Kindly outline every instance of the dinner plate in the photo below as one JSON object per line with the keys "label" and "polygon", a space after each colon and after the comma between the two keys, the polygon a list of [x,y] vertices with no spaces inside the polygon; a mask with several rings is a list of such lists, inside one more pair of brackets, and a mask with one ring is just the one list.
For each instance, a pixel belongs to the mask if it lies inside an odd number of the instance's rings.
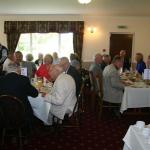
{"label": "dinner plate", "polygon": [[130,85],[130,87],[139,88],[149,88],[145,85]]}

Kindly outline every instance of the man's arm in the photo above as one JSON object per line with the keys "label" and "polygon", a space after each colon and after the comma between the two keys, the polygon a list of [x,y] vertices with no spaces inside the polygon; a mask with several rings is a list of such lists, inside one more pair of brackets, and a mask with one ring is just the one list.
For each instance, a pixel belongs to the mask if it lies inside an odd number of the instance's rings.
{"label": "man's arm", "polygon": [[65,100],[68,95],[65,91],[68,91],[64,89],[66,88],[65,84],[66,85],[64,81],[60,81],[60,79],[56,84],[55,82],[54,88],[52,94],[48,94],[45,96],[45,100],[50,103],[57,105],[62,105],[63,104]]}

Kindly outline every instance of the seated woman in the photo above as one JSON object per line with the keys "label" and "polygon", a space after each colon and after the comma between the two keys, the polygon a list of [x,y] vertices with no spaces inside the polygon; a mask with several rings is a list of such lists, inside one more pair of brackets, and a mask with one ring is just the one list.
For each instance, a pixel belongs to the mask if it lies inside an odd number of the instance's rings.
{"label": "seated woman", "polygon": [[44,60],[44,64],[42,64],[36,72],[37,77],[43,77],[41,78],[45,77],[47,80],[51,81],[51,77],[49,73],[50,71],[50,70],[53,60],[52,56],[50,54],[46,54],[48,55],[45,55]]}
{"label": "seated woman", "polygon": [[137,53],[136,56],[136,58],[135,58],[137,62],[136,69],[139,74],[145,73],[144,72],[145,67],[146,69],[146,65],[144,61],[143,60],[143,54],[141,53]]}

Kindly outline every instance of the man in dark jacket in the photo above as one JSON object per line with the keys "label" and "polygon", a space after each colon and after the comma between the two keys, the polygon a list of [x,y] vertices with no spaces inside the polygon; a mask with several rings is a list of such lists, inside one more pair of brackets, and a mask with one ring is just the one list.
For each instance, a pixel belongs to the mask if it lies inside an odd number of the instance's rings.
{"label": "man in dark jacket", "polygon": [[0,95],[11,95],[16,97],[20,99],[23,103],[25,108],[26,114],[27,119],[30,120],[28,119],[32,120],[33,115],[33,111],[31,106],[28,100],[28,96],[36,97],[38,96],[38,92],[35,87],[34,87],[31,85],[28,77],[20,75],[20,67],[13,63],[8,65],[8,74],[4,76],[0,77]]}
{"label": "man in dark jacket", "polygon": [[72,77],[75,81],[76,87],[76,95],[78,98],[78,96],[80,92],[82,81],[81,75],[79,73],[75,68],[76,67],[71,66],[67,57],[62,57],[60,61],[60,64],[63,68],[65,73],[66,73],[72,76]]}

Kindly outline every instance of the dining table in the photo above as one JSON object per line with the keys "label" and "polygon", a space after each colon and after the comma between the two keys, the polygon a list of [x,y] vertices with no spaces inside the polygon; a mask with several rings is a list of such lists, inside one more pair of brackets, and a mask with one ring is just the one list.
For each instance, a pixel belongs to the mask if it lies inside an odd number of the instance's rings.
{"label": "dining table", "polygon": [[123,139],[124,143],[123,150],[150,150],[150,137],[145,137],[142,133],[143,130],[138,128],[136,125],[130,125],[128,130],[126,134]]}
{"label": "dining table", "polygon": [[51,106],[52,105],[44,100],[44,97],[41,96],[41,94],[39,94],[38,97],[34,98],[32,97],[28,97],[28,99],[30,103],[33,110],[33,112],[34,116],[35,116],[39,119],[46,125],[50,125],[48,118],[49,117],[49,113]]}
{"label": "dining table", "polygon": [[123,77],[123,81],[125,78],[125,82],[129,84],[127,84],[125,85],[124,92],[121,104],[120,111],[122,113],[129,108],[137,108],[150,107],[150,85],[145,82],[144,80],[140,79],[136,80],[135,76],[134,75],[134,79],[133,81],[130,75],[130,78],[127,78]]}
{"label": "dining table", "polygon": [[52,91],[52,83],[48,83],[44,84],[38,81],[38,83],[32,83],[34,87],[35,86],[38,89],[39,93],[38,97],[34,98],[29,96],[28,99],[30,103],[33,110],[33,114],[39,119],[46,125],[50,125],[49,119],[47,118],[49,118],[49,114],[51,106],[51,103],[47,103],[49,102],[45,101],[43,95],[42,97],[42,93],[51,93]]}

